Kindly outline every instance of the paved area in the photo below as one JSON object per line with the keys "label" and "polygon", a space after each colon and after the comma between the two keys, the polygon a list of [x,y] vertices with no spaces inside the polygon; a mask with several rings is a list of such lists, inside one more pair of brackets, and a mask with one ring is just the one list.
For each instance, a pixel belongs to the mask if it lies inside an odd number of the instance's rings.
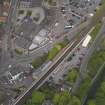
{"label": "paved area", "polygon": [[63,80],[63,75],[68,73],[68,71],[69,71],[73,68],[79,68],[84,57],[87,53],[88,49],[83,47],[82,46],[81,44],[80,46],[73,51],[71,53],[58,67],[54,70],[56,72],[53,72],[52,76],[54,80],[55,83],[59,83],[59,80]]}

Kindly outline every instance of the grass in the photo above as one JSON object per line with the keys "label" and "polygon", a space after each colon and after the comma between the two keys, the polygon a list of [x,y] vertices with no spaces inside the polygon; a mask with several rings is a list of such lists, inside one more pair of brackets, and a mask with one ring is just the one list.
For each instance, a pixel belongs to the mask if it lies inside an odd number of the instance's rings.
{"label": "grass", "polygon": [[48,60],[52,60],[61,50],[61,49],[65,47],[69,42],[67,38],[63,38],[65,39],[60,43],[56,44],[48,53],[47,55],[46,53],[42,56],[37,58],[31,62],[32,66],[36,69],[38,69],[44,62]]}
{"label": "grass", "polygon": [[102,16],[105,10],[105,0],[102,0],[102,5],[100,6],[99,7],[96,11],[96,13],[93,18],[92,21],[95,22],[99,22],[100,20],[100,16]]}
{"label": "grass", "polygon": [[64,38],[64,40],[60,43],[56,44],[48,53],[48,60],[52,60],[60,51],[60,50],[66,46],[69,42],[70,41],[66,38]]}
{"label": "grass", "polygon": [[105,51],[105,38],[101,44],[101,50]]}
{"label": "grass", "polygon": [[62,48],[63,47],[59,44],[55,45],[49,52],[48,55],[48,59],[51,60],[57,55]]}
{"label": "grass", "polygon": [[90,34],[92,38],[93,41],[96,37],[98,33],[101,28],[102,24],[101,22],[98,22],[93,30]]}

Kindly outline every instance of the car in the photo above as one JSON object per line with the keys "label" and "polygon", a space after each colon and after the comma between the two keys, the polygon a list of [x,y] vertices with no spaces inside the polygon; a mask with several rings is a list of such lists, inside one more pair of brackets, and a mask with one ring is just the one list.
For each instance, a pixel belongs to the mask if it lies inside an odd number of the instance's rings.
{"label": "car", "polygon": [[61,11],[64,15],[65,13],[65,7],[61,7]]}
{"label": "car", "polygon": [[60,24],[57,22],[56,21],[55,26],[58,26]]}
{"label": "car", "polygon": [[65,11],[65,7],[61,7],[61,11]]}
{"label": "car", "polygon": [[12,66],[13,65],[9,65],[8,68],[11,68]]}
{"label": "car", "polygon": [[74,27],[73,25],[67,25],[63,28],[66,29],[70,29]]}

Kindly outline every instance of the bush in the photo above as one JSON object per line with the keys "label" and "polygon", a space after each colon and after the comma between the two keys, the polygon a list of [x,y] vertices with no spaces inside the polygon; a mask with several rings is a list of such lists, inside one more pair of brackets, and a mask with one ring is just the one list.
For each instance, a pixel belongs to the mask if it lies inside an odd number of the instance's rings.
{"label": "bush", "polygon": [[45,100],[45,96],[42,92],[38,91],[34,91],[32,94],[32,103],[34,103],[36,105],[42,105],[43,101]]}
{"label": "bush", "polygon": [[37,69],[47,60],[47,56],[49,56],[45,53],[43,56],[39,57],[38,57],[31,63],[34,68]]}
{"label": "bush", "polygon": [[32,12],[33,11],[27,11],[26,17],[27,16],[31,16]]}
{"label": "bush", "polygon": [[72,85],[75,81],[77,77],[78,73],[77,69],[72,69],[68,74],[66,77],[66,80]]}
{"label": "bush", "polygon": [[62,48],[63,47],[59,44],[55,45],[48,53],[48,59],[51,60],[57,55]]}
{"label": "bush", "polygon": [[20,55],[24,54],[23,53],[23,51],[18,49],[15,49],[15,52]]}
{"label": "bush", "polygon": [[19,10],[19,14],[24,14],[24,10]]}

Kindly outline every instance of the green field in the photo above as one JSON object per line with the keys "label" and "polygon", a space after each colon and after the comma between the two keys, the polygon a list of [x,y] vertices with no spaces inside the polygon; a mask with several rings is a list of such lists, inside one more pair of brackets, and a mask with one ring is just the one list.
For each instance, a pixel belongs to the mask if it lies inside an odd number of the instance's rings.
{"label": "green field", "polygon": [[59,44],[55,45],[49,52],[48,55],[48,59],[51,60],[57,55],[62,48],[63,47]]}
{"label": "green field", "polygon": [[95,27],[91,33],[90,34],[92,38],[93,41],[96,37],[101,28],[102,24],[103,23],[99,22],[95,25]]}
{"label": "green field", "polygon": [[62,42],[55,45],[48,53],[48,60],[52,60],[61,50],[63,48],[69,43],[69,40],[65,37],[63,41]]}

